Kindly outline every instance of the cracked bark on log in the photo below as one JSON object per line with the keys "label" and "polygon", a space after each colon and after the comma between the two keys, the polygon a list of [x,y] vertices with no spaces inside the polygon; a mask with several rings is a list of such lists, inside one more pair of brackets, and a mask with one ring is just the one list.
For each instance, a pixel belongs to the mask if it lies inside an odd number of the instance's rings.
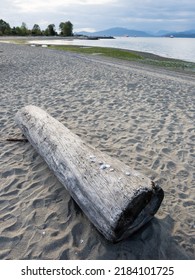
{"label": "cracked bark on log", "polygon": [[104,236],[109,240],[115,242],[123,239],[129,236],[152,219],[159,208],[164,196],[164,191],[147,177],[131,168],[120,161],[111,157],[87,144],[80,138],[63,125],[40,108],[33,106],[26,106],[17,113],[15,120],[28,140],[43,158],[54,173],[83,211],[89,219]]}

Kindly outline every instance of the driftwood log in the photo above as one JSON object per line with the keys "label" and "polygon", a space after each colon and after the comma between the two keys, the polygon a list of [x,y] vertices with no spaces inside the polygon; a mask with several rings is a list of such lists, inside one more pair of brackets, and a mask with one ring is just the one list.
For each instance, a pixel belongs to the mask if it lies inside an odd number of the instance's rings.
{"label": "driftwood log", "polygon": [[136,231],[150,220],[157,211],[163,199],[164,194],[162,189],[156,185],[150,179],[119,161],[92,147],[87,144],[63,125],[40,108],[33,106],[26,106],[17,113],[15,119],[20,128],[25,136],[43,158],[54,173],[89,219],[102,234],[109,240],[115,242],[127,237]]}

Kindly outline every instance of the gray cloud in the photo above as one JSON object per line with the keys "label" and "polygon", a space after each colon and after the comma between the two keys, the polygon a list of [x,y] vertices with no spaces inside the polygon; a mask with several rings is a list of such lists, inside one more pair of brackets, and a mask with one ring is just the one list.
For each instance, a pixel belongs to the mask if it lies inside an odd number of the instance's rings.
{"label": "gray cloud", "polygon": [[10,23],[11,26],[21,25],[24,21],[31,28],[34,23],[38,23],[44,29],[48,24],[53,23],[57,26],[62,21],[70,20],[74,25],[74,30],[89,28],[96,30],[106,29],[110,27],[119,26],[125,27],[131,29],[149,30],[153,31],[163,29],[176,30],[195,29],[195,4],[194,0],[155,0],[129,0],[131,1],[123,0],[93,0],[74,0],[70,1],[60,0],[52,1],[54,0],[31,0],[27,1],[21,0],[1,0],[0,18],[1,18]]}

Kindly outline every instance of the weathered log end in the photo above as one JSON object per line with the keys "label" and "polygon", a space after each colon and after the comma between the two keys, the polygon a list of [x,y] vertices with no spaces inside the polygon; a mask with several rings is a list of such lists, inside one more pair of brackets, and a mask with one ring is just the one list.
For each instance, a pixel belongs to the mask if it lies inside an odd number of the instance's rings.
{"label": "weathered log end", "polygon": [[133,201],[131,201],[125,210],[121,213],[121,217],[119,218],[118,223],[115,229],[115,241],[119,241],[125,238],[126,238],[134,233],[139,229],[146,224],[151,220],[158,210],[164,197],[164,193],[162,189],[157,185],[153,184],[154,188],[153,190],[149,191],[146,188],[145,192],[143,189],[138,195],[135,195]]}
{"label": "weathered log end", "polygon": [[148,222],[155,214],[160,206],[164,196],[164,191],[147,177],[131,168],[120,161],[111,157],[87,144],[80,138],[63,125],[40,108],[33,106],[26,106],[17,113],[15,119],[25,136],[37,151],[43,158],[54,173],[96,228],[109,240],[115,242],[119,241],[131,235]]}

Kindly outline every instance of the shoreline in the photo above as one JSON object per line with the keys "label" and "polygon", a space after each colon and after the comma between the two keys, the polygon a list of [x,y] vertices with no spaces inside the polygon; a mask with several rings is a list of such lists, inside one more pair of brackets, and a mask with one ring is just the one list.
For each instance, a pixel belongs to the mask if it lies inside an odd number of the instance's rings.
{"label": "shoreline", "polygon": [[[63,37],[55,36],[57,37],[49,36],[48,37],[42,36],[32,36],[28,37],[16,36],[17,37],[11,36],[4,36],[0,37],[0,43],[2,42],[18,44],[33,45],[38,47],[43,45],[46,46],[51,46],[55,48],[62,47],[66,48],[67,47],[77,48],[77,49],[80,53],[79,48],[89,48],[93,49],[98,48],[108,49],[112,50],[112,49],[120,51],[128,52],[143,57],[143,61],[137,61],[139,62],[147,65],[151,65],[155,67],[174,68],[171,70],[181,71],[185,72],[186,70],[190,73],[194,74],[195,72],[195,62],[180,59],[170,58],[162,56],[148,52],[144,52],[135,50],[131,50],[118,48],[106,47],[102,47],[88,46],[88,47],[80,45],[61,45],[43,44],[44,41],[65,40],[68,42],[75,41],[73,40],[78,40],[82,41],[84,39],[79,37],[81,36],[71,37]],[[6,40],[9,38],[11,40]],[[182,69],[177,69],[180,68]]]}
{"label": "shoreline", "polygon": [[[149,66],[143,66],[133,62],[70,52],[63,52],[46,48],[35,48],[22,45],[0,44],[0,77],[1,87],[0,91],[1,105],[0,117],[1,129],[0,145],[1,149],[0,168],[1,179],[0,200],[0,217],[1,221],[0,236],[1,244],[0,259],[67,259],[71,260],[124,259],[132,260],[195,259],[194,237],[195,232],[194,213],[195,189],[194,172],[194,109],[195,105],[194,88],[195,82],[191,75]],[[6,138],[21,138],[21,133],[14,121],[14,116],[19,109],[29,104],[41,107],[92,146],[120,160],[135,170],[140,171],[165,190],[165,198],[154,219],[132,237],[117,244],[108,242],[99,234],[71,198],[67,191],[57,180],[45,163],[28,142],[13,142],[5,141]]]}
{"label": "shoreline", "polygon": [[[136,51],[132,50],[118,49],[99,47],[86,47],[77,45],[71,46],[67,45],[65,46],[60,45],[59,46],[53,45],[49,46],[49,48],[58,50],[60,51],[73,52],[93,58],[94,56],[98,61],[98,59],[114,61],[119,64],[131,63],[135,66],[139,66],[145,68],[160,70],[165,70],[178,73],[189,75],[193,77],[195,74],[195,63],[176,59],[172,58],[167,58],[150,53]],[[131,58],[116,57],[103,52],[100,52],[105,49],[113,51],[129,53]]]}

